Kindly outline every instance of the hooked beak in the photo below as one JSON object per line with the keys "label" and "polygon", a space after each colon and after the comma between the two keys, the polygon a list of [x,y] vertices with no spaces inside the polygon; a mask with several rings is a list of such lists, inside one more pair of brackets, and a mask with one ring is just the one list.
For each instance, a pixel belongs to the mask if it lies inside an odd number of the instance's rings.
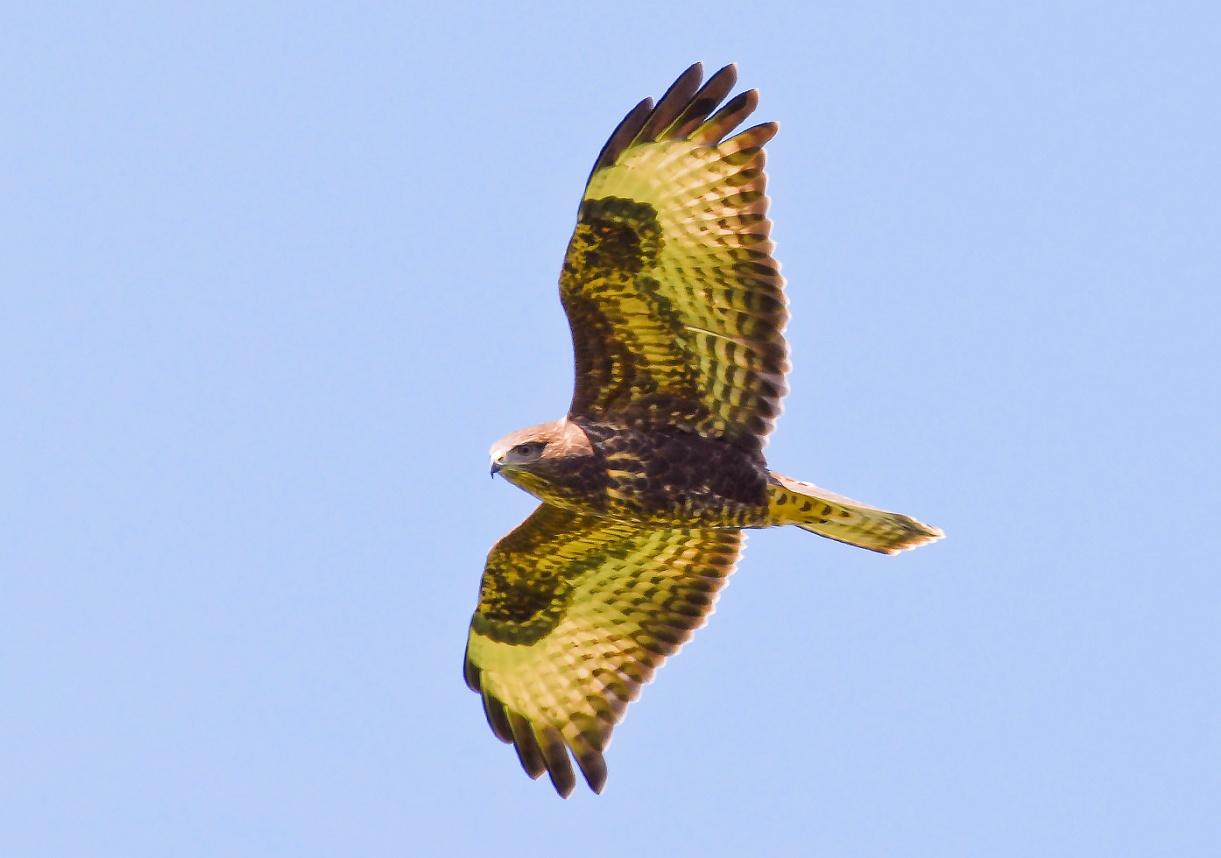
{"label": "hooked beak", "polygon": [[496,474],[500,472],[502,468],[502,460],[493,461],[490,467],[490,475],[493,479]]}

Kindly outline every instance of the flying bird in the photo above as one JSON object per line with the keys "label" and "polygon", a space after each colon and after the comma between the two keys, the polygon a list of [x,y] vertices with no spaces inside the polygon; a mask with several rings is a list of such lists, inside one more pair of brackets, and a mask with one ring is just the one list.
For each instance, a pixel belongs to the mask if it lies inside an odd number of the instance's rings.
{"label": "flying bird", "polygon": [[489,551],[467,643],[463,672],[468,686],[481,695],[488,724],[499,739],[515,746],[521,765],[533,779],[545,772],[565,798],[575,786],[573,759],[592,791],[601,792],[608,774],[604,756],[613,728],[657,668],[705,622],[742,549],[745,529],[792,525],[840,542],[889,554],[937,540],[943,531],[904,515],[884,511],[769,470],[762,450],[781,408],[790,361],[782,332],[789,316],[767,216],[763,148],[779,129],[773,121],[735,132],[758,105],[754,89],[723,102],[736,84],[735,66],[722,68],[703,83],[699,63],[688,68],[658,101],[643,100],[620,122],[600,152],[589,177],[560,275],[560,297],[572,330],[576,385],[566,417],[510,433],[491,447],[491,471],[540,499],[541,505]]}

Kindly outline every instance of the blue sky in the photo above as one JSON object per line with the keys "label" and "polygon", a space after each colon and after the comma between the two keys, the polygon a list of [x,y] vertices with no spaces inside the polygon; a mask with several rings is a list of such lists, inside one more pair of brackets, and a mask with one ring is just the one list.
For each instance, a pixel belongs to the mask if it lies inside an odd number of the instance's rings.
{"label": "blue sky", "polygon": [[[1218,13],[1211,4],[703,4],[597,4],[576,12],[527,3],[497,11],[462,5],[33,4],[0,12],[0,403],[0,682],[0,853],[25,856],[795,854],[849,856],[1205,855],[1221,846],[1216,810],[1221,788],[1221,576],[1217,576],[1219,230]],[[487,445],[514,427],[562,415],[570,393],[570,344],[554,286],[582,183],[600,146],[623,112],[696,60],[739,63],[742,85],[762,89],[759,117],[782,123],[769,157],[775,233],[791,296],[792,392],[768,453],[775,468],[943,526],[947,541],[891,559],[794,532],[758,532],[708,628],[658,675],[615,736],[606,794],[560,801],[492,737],[458,667],[486,548],[530,510],[532,499],[487,475]]]}

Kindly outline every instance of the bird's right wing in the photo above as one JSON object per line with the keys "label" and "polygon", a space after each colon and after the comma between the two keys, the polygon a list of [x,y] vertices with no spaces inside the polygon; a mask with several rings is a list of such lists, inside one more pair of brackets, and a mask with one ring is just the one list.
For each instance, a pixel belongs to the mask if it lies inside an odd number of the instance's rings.
{"label": "bird's right wing", "polygon": [[576,382],[569,415],[621,427],[675,427],[758,451],[771,430],[786,389],[787,347],[782,331],[788,318],[782,280],[772,252],[765,185],[763,146],[776,134],[776,123],[763,123],[728,137],[755,110],[757,92],[744,92],[717,109],[736,82],[736,69],[727,65],[701,86],[702,70],[698,62],[682,74],[655,106],[647,98],[625,117],[606,143],[588,181],[560,277],[561,297],[573,334]]}
{"label": "bird's right wing", "polygon": [[576,782],[568,755],[570,751],[592,790],[600,791],[607,777],[603,753],[627,706],[668,655],[673,654],[707,618],[718,593],[736,564],[742,539],[741,531],[709,529],[648,529],[574,513],[544,504],[491,550],[483,577],[479,604],[472,619],[463,670],[468,686],[481,694],[489,726],[500,739],[515,746],[523,768],[535,779],[546,770],[559,794],[567,796]]}

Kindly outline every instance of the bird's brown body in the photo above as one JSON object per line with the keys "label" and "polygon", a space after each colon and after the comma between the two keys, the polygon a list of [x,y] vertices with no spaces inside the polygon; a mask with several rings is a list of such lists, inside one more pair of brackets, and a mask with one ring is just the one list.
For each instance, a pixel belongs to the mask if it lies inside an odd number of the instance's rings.
{"label": "bird's brown body", "polygon": [[560,295],[573,337],[576,383],[566,418],[516,431],[492,446],[492,469],[543,503],[490,551],[468,640],[463,675],[480,697],[495,736],[514,746],[524,769],[534,778],[546,772],[562,796],[574,789],[573,759],[591,788],[600,792],[606,778],[604,753],[614,727],[658,666],[703,624],[740,553],[744,529],[791,524],[832,539],[888,554],[936,540],[942,532],[901,514],[880,510],[770,471],[762,451],[787,389],[786,303],[767,218],[763,148],[778,128],[771,122],[733,133],[758,103],[753,90],[720,105],[737,80],[731,65],[702,83],[698,63],[681,76],[655,107],[647,98],[625,117],[606,143],[591,172],[560,277]]}
{"label": "bird's brown body", "polygon": [[770,476],[762,455],[716,438],[708,438],[680,429],[618,429],[601,423],[566,420],[533,428],[529,437],[537,439],[582,437],[582,443],[555,444],[555,455],[542,457],[531,469],[505,467],[499,470],[510,481],[547,503],[568,510],[641,525],[659,526],[670,525],[755,528],[769,525],[768,490]]}

